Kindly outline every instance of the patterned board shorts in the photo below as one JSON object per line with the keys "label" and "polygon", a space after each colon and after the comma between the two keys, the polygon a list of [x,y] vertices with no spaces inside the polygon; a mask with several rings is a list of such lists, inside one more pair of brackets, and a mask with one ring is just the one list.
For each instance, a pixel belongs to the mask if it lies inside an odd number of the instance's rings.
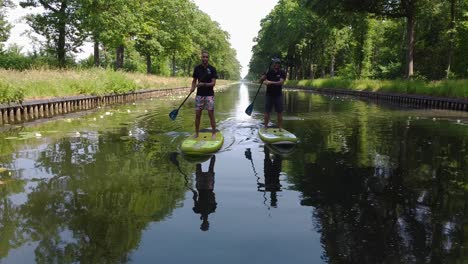
{"label": "patterned board shorts", "polygon": [[196,96],[195,100],[196,104],[196,110],[206,110],[213,111],[214,109],[214,105],[215,101],[214,100],[214,96]]}

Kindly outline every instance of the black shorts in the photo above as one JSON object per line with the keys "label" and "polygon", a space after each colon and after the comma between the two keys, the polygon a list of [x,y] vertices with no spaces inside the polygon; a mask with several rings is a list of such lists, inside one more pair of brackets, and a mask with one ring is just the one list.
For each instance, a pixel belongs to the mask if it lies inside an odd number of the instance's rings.
{"label": "black shorts", "polygon": [[265,112],[270,113],[271,113],[274,105],[274,107],[276,112],[278,113],[282,113],[283,111],[283,97],[282,95],[278,96],[274,96],[266,95],[265,100]]}

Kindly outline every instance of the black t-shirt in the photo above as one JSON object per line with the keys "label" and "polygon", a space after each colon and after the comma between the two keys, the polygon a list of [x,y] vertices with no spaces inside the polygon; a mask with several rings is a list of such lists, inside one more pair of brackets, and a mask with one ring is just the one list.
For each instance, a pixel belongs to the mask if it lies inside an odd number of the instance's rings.
{"label": "black t-shirt", "polygon": [[[273,70],[275,69],[271,69],[267,72],[266,76],[268,81],[278,82],[281,79],[285,80],[286,78],[286,73],[281,68],[277,71]],[[275,85],[271,84],[267,86],[267,89],[266,94],[270,96],[278,96],[282,95],[282,85]]]}
{"label": "black t-shirt", "polygon": [[[193,77],[193,78],[197,78],[198,82],[207,83],[211,83],[213,79],[217,79],[218,77],[217,73],[216,68],[210,65],[209,64],[206,68],[201,64],[194,68]],[[198,88],[197,89],[197,95],[204,96],[214,96],[214,94],[213,87],[200,87]]]}

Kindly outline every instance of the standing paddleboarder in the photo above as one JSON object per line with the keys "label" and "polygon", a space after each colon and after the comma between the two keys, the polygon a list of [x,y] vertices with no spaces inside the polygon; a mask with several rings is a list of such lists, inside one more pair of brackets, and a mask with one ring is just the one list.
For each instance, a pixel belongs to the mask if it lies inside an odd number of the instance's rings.
{"label": "standing paddleboarder", "polygon": [[277,116],[278,127],[281,132],[282,128],[282,120],[283,104],[282,87],[284,82],[286,78],[286,73],[281,68],[281,63],[280,59],[273,59],[273,68],[268,70],[268,72],[261,77],[260,82],[264,82],[267,86],[265,101],[265,105],[264,122],[265,129],[267,129],[270,118],[270,114],[274,106]]}
{"label": "standing paddleboarder", "polygon": [[202,110],[207,110],[210,120],[212,131],[212,138],[215,139],[216,137],[216,125],[214,115],[214,106],[215,102],[214,93],[214,87],[216,84],[216,79],[218,78],[216,68],[209,64],[209,53],[206,51],[202,51],[201,55],[201,59],[202,63],[194,68],[192,85],[191,92],[195,91],[197,88],[196,99],[196,110],[195,129],[195,133],[194,137],[197,138],[199,135],[199,130],[202,112]]}

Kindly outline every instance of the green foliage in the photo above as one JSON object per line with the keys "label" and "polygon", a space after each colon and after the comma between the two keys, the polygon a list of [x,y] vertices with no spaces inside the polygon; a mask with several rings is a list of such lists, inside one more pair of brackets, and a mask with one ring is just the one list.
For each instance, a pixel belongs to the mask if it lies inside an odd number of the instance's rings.
{"label": "green foliage", "polygon": [[45,37],[46,41],[44,45],[44,49],[52,52],[57,55],[59,67],[64,67],[66,64],[66,56],[68,52],[77,51],[77,48],[81,46],[85,38],[85,36],[80,32],[83,30],[81,21],[78,16],[81,2],[77,0],[59,0],[55,1],[51,0],[47,1],[35,0],[27,0],[19,2],[23,8],[32,7],[41,7],[45,9],[45,13],[31,14],[26,17],[28,23],[36,33]]}
{"label": "green foliage", "polygon": [[[61,67],[70,66],[66,59],[71,57],[71,52],[76,51],[85,39],[93,41],[97,48],[93,57],[79,63],[80,67],[89,68],[95,66],[120,69],[131,71],[152,73],[160,75],[191,76],[194,66],[200,62],[200,50],[207,50],[211,55],[211,62],[218,70],[220,77],[226,79],[240,79],[240,64],[236,58],[236,54],[229,42],[229,35],[221,29],[219,25],[203,12],[190,0],[107,1],[101,0],[70,0],[50,1],[24,0],[19,3],[24,7],[44,7],[45,13],[29,15],[27,19],[34,32],[46,38],[46,43],[39,43],[39,53],[44,53],[58,58],[58,62],[54,63]],[[4,63],[4,68],[23,70],[29,68],[25,66],[15,67],[13,63]],[[16,57],[12,60],[22,60]]]}
{"label": "green foliage", "polygon": [[445,78],[468,78],[468,36],[468,3],[464,1],[430,1],[426,0],[390,1],[382,1],[332,0],[328,1],[308,0],[281,0],[262,22],[253,51],[248,79],[257,79],[269,62],[270,58],[278,56],[282,58],[290,80],[322,78],[336,76],[347,79],[396,79],[404,77],[409,68],[407,52],[411,47],[407,40],[411,33],[407,29],[408,18],[415,19],[414,70],[414,78],[426,80],[439,80]]}
{"label": "green foliage", "polygon": [[12,26],[8,21],[7,22],[5,9],[13,4],[10,0],[0,0],[0,43],[3,42],[7,41],[7,40],[9,36]]}
{"label": "green foliage", "polygon": [[24,96],[24,90],[21,88],[15,88],[10,84],[0,79],[0,103],[20,102],[23,100]]}

